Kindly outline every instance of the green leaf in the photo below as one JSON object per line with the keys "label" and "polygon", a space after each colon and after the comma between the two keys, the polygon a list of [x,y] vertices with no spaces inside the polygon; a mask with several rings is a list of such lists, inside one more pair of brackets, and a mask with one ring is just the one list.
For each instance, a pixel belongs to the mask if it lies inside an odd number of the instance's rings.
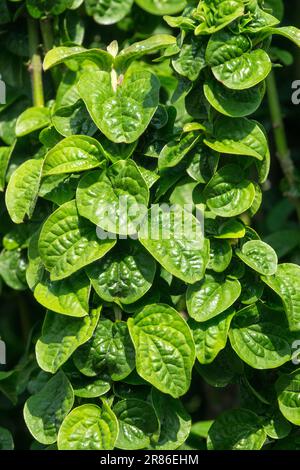
{"label": "green leaf", "polygon": [[74,394],[70,382],[61,370],[56,375],[51,378],[41,390],[26,401],[24,408],[24,419],[29,430],[36,440],[43,444],[53,444],[57,439],[57,434],[62,422],[72,408],[74,401]]}
{"label": "green leaf", "polygon": [[102,166],[105,160],[103,154],[102,148],[98,141],[90,137],[81,135],[83,136],[71,136],[66,138],[53,147],[46,155],[43,170],[43,175],[54,175],[58,174],[79,172]]}
{"label": "green leaf", "polygon": [[42,17],[42,16],[46,14],[59,15],[72,6],[73,0],[26,0],[26,4],[29,14],[34,18],[38,19]]}
{"label": "green leaf", "polygon": [[209,430],[207,446],[209,450],[260,450],[264,444],[266,438],[266,434],[260,421],[260,418],[254,413],[245,409],[229,410],[219,416],[214,422]]}
{"label": "green leaf", "polygon": [[46,274],[43,278],[35,287],[34,292],[34,296],[39,303],[48,309],[64,315],[76,317],[81,317],[88,315],[89,307],[90,283],[86,275],[80,271],[65,279],[57,281],[50,281],[48,276]]}
{"label": "green leaf", "polygon": [[166,305],[158,304],[147,306],[133,318],[128,318],[128,325],[130,333],[136,352],[136,366],[138,374],[145,380],[149,382],[159,390],[170,395],[176,399],[187,392],[189,388],[191,379],[191,372],[195,358],[195,348],[191,333],[186,323],[176,310]]}
{"label": "green leaf", "polygon": [[138,399],[129,398],[118,402],[113,408],[113,410],[119,422],[119,433],[116,445],[117,448],[127,450],[134,450],[146,448],[150,445],[150,437],[158,430],[159,424],[153,406],[146,402]]}
{"label": "green leaf", "polygon": [[277,381],[275,386],[277,394],[278,402],[280,410],[283,415],[287,420],[295,425],[300,426],[300,370],[298,369],[288,374],[282,374]]}
{"label": "green leaf", "polygon": [[67,65],[69,61],[75,61],[79,63],[86,61],[94,63],[102,70],[110,71],[113,61],[113,57],[107,52],[101,49],[86,49],[80,46],[71,46],[73,47],[60,46],[52,49],[47,53],[44,60],[43,67],[45,71],[53,67],[62,63],[67,63]]}
{"label": "green leaf", "polygon": [[6,181],[6,174],[8,166],[14,147],[14,146],[10,147],[0,147],[0,191],[3,191],[5,187]]}
{"label": "green leaf", "polygon": [[213,79],[207,80],[204,85],[204,93],[206,98],[213,107],[220,113],[234,118],[247,116],[254,113],[259,107],[263,99],[266,90],[265,81],[251,88],[244,90],[232,90],[224,86],[220,83]]}
{"label": "green leaf", "polygon": [[186,1],[184,0],[135,0],[138,6],[139,6],[146,11],[151,14],[156,15],[172,15],[177,13],[183,10],[186,5]]}
{"label": "green leaf", "polygon": [[225,271],[229,265],[231,261],[232,257],[232,249],[230,243],[226,240],[211,239],[210,242],[210,260],[208,265],[208,269],[212,269],[214,271],[218,273]]}
{"label": "green leaf", "polygon": [[176,210],[166,211],[160,206],[155,205],[148,213],[148,219],[145,220],[139,232],[139,240],[157,261],[168,271],[175,276],[187,283],[193,283],[203,278],[209,259],[209,241],[203,237],[202,227],[199,221],[190,213],[184,210],[179,206],[175,206]]}
{"label": "green leaf", "polygon": [[78,186],[76,197],[77,204],[80,215],[86,218],[106,231],[123,235],[132,234],[136,233],[139,225],[144,216],[147,209],[149,198],[149,189],[140,172],[136,164],[131,160],[120,160],[104,171],[93,171],[83,176]]}
{"label": "green leaf", "polygon": [[291,359],[291,354],[290,339],[288,333],[284,327],[267,321],[261,321],[257,323],[252,323],[250,319],[247,325],[238,326],[238,315],[235,321],[232,325],[229,335],[231,346],[243,361],[255,369],[271,369],[279,367],[287,362]]}
{"label": "green leaf", "polygon": [[290,329],[293,331],[300,331],[300,267],[293,264],[287,263],[278,265],[277,272],[272,276],[263,276],[262,280],[281,297],[288,320]]}
{"label": "green leaf", "polygon": [[300,29],[293,26],[285,26],[287,27],[274,28],[270,28],[268,32],[271,34],[283,36],[291,41],[299,47],[300,47]]}
{"label": "green leaf", "polygon": [[214,138],[203,140],[209,147],[218,152],[227,154],[251,156],[259,160],[263,160],[268,152],[268,144],[265,134],[257,122],[246,118],[235,119],[227,117],[219,117],[215,122],[213,136],[214,134]]}
{"label": "green leaf", "polygon": [[27,215],[29,219],[32,217],[35,207],[38,195],[42,173],[43,164],[43,160],[30,159],[21,164],[13,173],[9,181],[5,197],[6,205],[10,216],[14,223],[19,224],[23,222]]}
{"label": "green leaf", "polygon": [[289,421],[286,420],[279,410],[275,412],[269,417],[268,417],[264,423],[264,428],[268,436],[272,438],[273,439],[282,439],[286,437],[291,432],[292,428],[292,426]]}
{"label": "green leaf", "polygon": [[133,0],[86,0],[85,3],[86,10],[88,15],[93,16],[94,20],[98,23],[102,25],[111,25],[118,22],[124,18],[130,11],[132,7]]}
{"label": "green leaf", "polygon": [[244,14],[244,5],[243,0],[205,0],[200,2],[197,9],[197,16],[202,21],[197,27],[195,31],[196,35],[204,34],[205,35],[214,33],[222,29]]}
{"label": "green leaf", "polygon": [[221,350],[225,348],[231,321],[235,313],[234,309],[228,309],[221,314],[205,322],[199,322],[191,319],[188,323],[192,331],[196,348],[196,357],[201,364],[211,364]]}
{"label": "green leaf", "polygon": [[57,132],[66,137],[78,134],[84,134],[89,136],[93,136],[97,130],[96,126],[92,120],[85,106],[83,101],[80,99],[76,102],[72,106],[56,107],[52,116],[52,122]]}
{"label": "green leaf", "polygon": [[219,160],[219,154],[215,152],[198,140],[196,148],[193,148],[189,155],[191,159],[188,166],[186,170],[189,176],[200,183],[207,183],[211,179],[217,168]]}
{"label": "green leaf", "polygon": [[67,361],[78,347],[88,341],[92,335],[99,319],[101,308],[90,311],[90,315],[83,318],[71,318],[57,314],[53,312],[47,312],[43,325],[42,334],[36,344],[36,355],[37,361],[40,367],[47,372],[54,373]]}
{"label": "green leaf", "polygon": [[172,65],[175,70],[178,74],[187,78],[191,81],[196,81],[201,71],[206,67],[205,54],[206,45],[201,42],[195,38],[191,37],[188,42],[182,45],[178,56],[172,60]]}
{"label": "green leaf", "polygon": [[131,341],[126,323],[118,321],[114,323],[110,319],[106,319],[98,322],[97,326],[91,339],[79,349],[75,352],[74,359],[75,365],[81,373],[89,377],[94,377],[102,373],[108,373],[112,380],[116,381],[123,380],[131,373],[135,366],[135,355],[133,345]]}
{"label": "green leaf", "polygon": [[89,266],[86,271],[97,294],[104,300],[108,302],[112,302],[130,304],[140,299],[150,288],[153,282],[156,269],[156,264],[154,260],[137,242],[128,241],[124,242],[120,241],[116,247],[101,260]]}
{"label": "green leaf", "polygon": [[241,287],[238,280],[233,280],[216,275],[211,275],[207,274],[203,280],[188,287],[186,295],[188,312],[190,316],[198,322],[204,322],[218,315],[223,312],[232,305],[239,298],[241,291]]}
{"label": "green leaf", "polygon": [[92,404],[86,404],[73,409],[69,415],[65,418],[59,431],[58,440],[58,450],[110,450],[114,449],[119,430],[117,419],[106,402],[103,402],[101,408]]}
{"label": "green leaf", "polygon": [[206,61],[211,67],[217,66],[223,64],[232,59],[240,57],[251,50],[251,42],[249,38],[245,35],[239,34],[240,35],[234,34],[227,30],[222,30],[217,33],[213,34],[209,39],[205,55]]}
{"label": "green leaf", "polygon": [[206,200],[206,204],[213,213],[221,217],[233,217],[243,213],[251,206],[255,197],[255,188],[252,182],[244,178],[244,171],[237,165],[230,164],[221,168],[213,177],[203,191],[203,195]]}
{"label": "green leaf", "polygon": [[122,50],[115,59],[114,65],[115,69],[126,70],[132,61],[134,61],[148,54],[154,54],[176,43],[176,38],[170,35],[166,34],[156,34],[142,41],[136,42]]}
{"label": "green leaf", "polygon": [[26,262],[24,259],[20,250],[3,250],[0,254],[0,275],[6,284],[13,289],[22,291],[27,288],[25,276],[26,266]]}
{"label": "green leaf", "polygon": [[268,276],[276,273],[278,261],[276,253],[272,247],[263,242],[259,240],[253,240],[247,242],[243,244],[241,249],[237,249],[236,252],[237,256],[247,265],[259,273],[263,275]]}
{"label": "green leaf", "polygon": [[16,124],[16,133],[17,137],[21,137],[48,126],[50,123],[50,111],[48,108],[38,107],[32,107],[25,110],[18,118]]}
{"label": "green leaf", "polygon": [[243,363],[234,352],[228,345],[225,349],[221,350],[213,362],[209,364],[204,364],[196,363],[196,370],[201,376],[210,386],[220,388],[225,387],[230,384],[235,383],[240,380],[240,376],[244,373],[244,367]]}
{"label": "green leaf", "polygon": [[72,374],[71,381],[75,396],[82,398],[96,398],[101,396],[105,394],[110,390],[111,386],[110,379],[105,377],[101,378],[91,378],[81,375],[83,374],[78,373],[74,379],[74,374]]}
{"label": "green leaf", "polygon": [[6,429],[2,427],[0,427],[0,449],[1,451],[6,450],[13,450],[14,448],[14,444],[12,436],[9,430]]}
{"label": "green leaf", "polygon": [[235,58],[229,60],[223,64],[215,66],[212,69],[213,74],[217,80],[227,87],[234,90],[244,90],[252,87],[260,83],[268,76],[272,69],[272,64],[269,56],[263,49],[258,49],[251,52],[242,54],[242,56]]}
{"label": "green leaf", "polygon": [[75,201],[71,201],[62,205],[54,212],[50,216],[43,225],[39,240],[39,250],[42,260],[49,271],[51,280],[59,280],[69,276],[80,269],[105,255],[115,244],[115,240],[99,240],[96,234],[96,227],[85,219],[81,218],[78,214]]}
{"label": "green leaf", "polygon": [[191,426],[191,419],[180,401],[157,391],[156,389],[152,389],[151,400],[160,424],[160,430],[158,439],[153,442],[151,447],[155,450],[174,450],[181,446],[186,440],[190,432]]}
{"label": "green leaf", "polygon": [[159,103],[159,95],[160,83],[156,76],[145,70],[135,70],[126,72],[122,84],[113,84],[109,73],[100,71],[86,72],[82,74],[78,84],[78,91],[96,125],[107,138],[116,143],[131,143],[135,141],[143,134],[151,120],[156,110]]}
{"label": "green leaf", "polygon": [[160,170],[167,168],[176,166],[188,153],[192,148],[196,145],[200,138],[200,133],[196,131],[194,132],[190,132],[183,134],[183,136],[178,142],[177,140],[171,141],[165,145],[159,155],[158,166]]}

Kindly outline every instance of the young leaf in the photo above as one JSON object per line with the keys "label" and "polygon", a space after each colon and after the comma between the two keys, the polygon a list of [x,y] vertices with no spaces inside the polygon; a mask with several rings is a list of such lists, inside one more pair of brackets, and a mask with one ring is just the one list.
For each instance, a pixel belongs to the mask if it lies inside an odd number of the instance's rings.
{"label": "young leaf", "polygon": [[30,159],[21,164],[14,172],[10,178],[5,197],[7,209],[14,223],[19,224],[23,222],[27,215],[29,219],[32,217],[35,207],[38,195],[42,175],[43,161],[42,159]]}
{"label": "young leaf", "polygon": [[218,315],[226,310],[237,300],[241,292],[241,287],[238,280],[233,280],[216,275],[212,276],[207,274],[203,280],[188,287],[186,295],[187,299],[187,307],[190,316],[198,322],[204,322]]}
{"label": "young leaf", "polygon": [[244,9],[243,0],[204,0],[199,3],[197,10],[197,15],[201,18],[202,22],[198,25],[195,31],[195,35],[207,34],[211,34],[224,28],[238,18],[243,15]]}
{"label": "young leaf", "polygon": [[48,126],[50,123],[50,111],[48,108],[38,107],[32,107],[25,110],[18,118],[16,124],[16,136],[21,137]]}
{"label": "young leaf", "polygon": [[200,138],[200,133],[196,131],[184,134],[182,138],[178,141],[172,141],[167,144],[163,148],[159,155],[158,164],[159,170],[163,169],[176,166],[188,153],[192,148],[196,145]]}
{"label": "young leaf", "polygon": [[118,422],[116,417],[106,402],[103,402],[101,408],[92,404],[86,404],[73,409],[64,420],[60,428],[58,436],[58,450],[110,450],[114,449],[119,430],[118,427]]}
{"label": "young leaf", "polygon": [[72,408],[74,401],[74,395],[73,390],[69,381],[63,372],[59,371],[56,375],[51,378],[41,390],[26,401],[24,408],[24,419],[29,430],[36,440],[43,444],[53,444],[57,439],[57,434],[62,422]]}
{"label": "young leaf", "polygon": [[130,333],[136,352],[136,367],[139,375],[159,390],[170,395],[175,398],[177,398],[186,393],[189,388],[191,377],[191,372],[195,358],[195,348],[191,333],[186,323],[174,308],[161,304],[147,306],[133,318],[129,318],[128,325]]}
{"label": "young leaf", "polygon": [[163,2],[160,0],[136,0],[136,4],[149,13],[153,15],[172,15],[177,13],[183,10],[186,5],[186,0],[164,0]]}
{"label": "young leaf", "polygon": [[37,361],[40,367],[47,372],[54,373],[58,371],[60,367],[64,364],[78,347],[88,341],[91,337],[98,322],[100,314],[101,308],[90,311],[90,315],[83,318],[71,318],[59,315],[53,312],[47,312],[43,325],[42,331],[42,335],[37,342],[36,347],[36,355]]}
{"label": "young leaf", "polygon": [[263,242],[259,240],[253,240],[247,242],[243,244],[241,249],[236,250],[237,256],[246,264],[253,269],[261,274],[268,276],[276,273],[277,268],[278,260],[276,253],[272,247]]}
{"label": "young leaf", "polygon": [[50,216],[43,225],[39,240],[39,249],[42,260],[49,271],[51,280],[59,280],[69,276],[80,269],[105,255],[115,244],[115,240],[99,240],[96,234],[96,227],[85,219],[81,218],[78,214],[75,201],[71,201],[64,204],[54,212]]}
{"label": "young leaf", "polygon": [[266,435],[259,417],[254,413],[245,409],[238,409],[225,412],[214,422],[209,430],[207,445],[209,450],[260,450],[264,444],[266,439]]}
{"label": "young leaf", "polygon": [[119,427],[119,432],[116,447],[120,449],[129,450],[134,450],[146,448],[150,445],[150,438],[158,429],[159,425],[154,408],[147,402],[132,398],[119,401],[113,408],[113,411],[118,419]]}
{"label": "young leaf", "polygon": [[94,122],[101,131],[107,138],[116,143],[131,143],[135,141],[143,134],[151,120],[159,104],[159,94],[160,84],[156,76],[145,70],[134,70],[125,74],[122,84],[116,84],[116,87],[111,81],[111,75],[106,72],[86,72],[82,74],[78,84],[78,90]]}
{"label": "young leaf", "polygon": [[112,302],[130,304],[140,299],[150,288],[153,282],[156,269],[156,264],[154,259],[136,242],[128,241],[124,243],[119,242],[117,246],[101,260],[87,267],[86,271],[97,294],[104,300],[108,302]]}
{"label": "young leaf", "polygon": [[43,175],[54,175],[58,174],[79,172],[102,166],[105,160],[103,154],[102,148],[98,142],[98,141],[90,137],[81,135],[83,136],[75,136],[67,137],[52,148],[46,155],[43,170]]}
{"label": "young leaf", "polygon": [[73,46],[71,47],[61,46],[51,49],[46,55],[43,65],[45,71],[53,67],[62,63],[67,63],[67,65],[69,61],[75,61],[79,63],[79,64],[85,61],[89,61],[94,63],[102,70],[106,70],[110,72],[113,61],[113,57],[107,52],[101,49],[86,49],[80,46]]}

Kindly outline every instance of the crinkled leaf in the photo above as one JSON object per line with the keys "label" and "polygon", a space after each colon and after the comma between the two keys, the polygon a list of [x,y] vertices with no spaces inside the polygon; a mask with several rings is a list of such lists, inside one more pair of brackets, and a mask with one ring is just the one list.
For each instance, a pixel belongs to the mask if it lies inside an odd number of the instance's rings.
{"label": "crinkled leaf", "polygon": [[189,315],[198,322],[204,322],[218,315],[223,312],[232,305],[239,298],[241,291],[241,287],[239,281],[216,275],[206,275],[203,280],[188,287],[186,296]]}
{"label": "crinkled leaf", "polygon": [[153,405],[139,399],[129,398],[118,402],[113,408],[113,410],[119,422],[119,433],[116,445],[117,448],[127,450],[134,450],[146,448],[150,445],[150,438],[158,429],[159,425]]}
{"label": "crinkled leaf", "polygon": [[189,132],[184,134],[182,138],[178,141],[171,141],[165,145],[160,153],[158,161],[158,166],[160,170],[163,169],[176,166],[198,142],[200,138],[199,132],[195,131],[193,132]]}
{"label": "crinkled leaf", "polygon": [[201,20],[201,22],[197,27],[195,31],[196,35],[204,34],[205,35],[214,33],[224,28],[238,18],[244,14],[244,4],[243,0],[204,0],[198,4],[197,15]]}
{"label": "crinkled leaf", "polygon": [[59,280],[69,276],[83,267],[104,256],[115,244],[115,240],[100,240],[97,236],[95,226],[85,219],[80,217],[77,210],[75,201],[71,201],[62,205],[54,212],[50,216],[43,225],[39,240],[39,249],[42,260],[49,271],[51,280]]}
{"label": "crinkled leaf", "polygon": [[150,288],[153,282],[156,269],[156,264],[154,260],[146,251],[143,247],[136,242],[127,241],[119,244],[101,260],[87,267],[86,271],[97,294],[103,299],[108,302],[114,302],[128,304],[135,302],[141,298]]}
{"label": "crinkled leaf", "polygon": [[25,110],[18,118],[16,124],[16,133],[17,137],[21,137],[48,126],[50,123],[50,111],[48,108],[38,107],[32,107]]}
{"label": "crinkled leaf", "polygon": [[300,370],[298,369],[288,374],[282,374],[277,381],[275,386],[276,388],[277,395],[279,407],[281,412],[286,419],[295,425],[300,426]]}
{"label": "crinkled leaf", "polygon": [[134,0],[86,0],[85,3],[86,10],[88,15],[93,16],[94,20],[98,23],[102,25],[110,25],[118,22],[124,18],[130,11]]}
{"label": "crinkled leaf", "polygon": [[272,275],[276,273],[278,261],[276,253],[272,247],[265,243],[259,240],[253,240],[247,242],[243,244],[241,249],[236,250],[237,255],[243,262],[256,271],[266,276]]}
{"label": "crinkled leaf", "polygon": [[149,189],[140,172],[136,164],[131,160],[120,160],[104,171],[94,171],[84,175],[79,184],[76,197],[77,204],[80,215],[86,218],[106,231],[124,235],[136,233],[139,225],[147,209],[149,198]]}
{"label": "crinkled leaf", "polygon": [[186,1],[184,0],[136,0],[136,4],[149,13],[156,15],[171,15],[179,12],[183,10],[186,5]]}
{"label": "crinkled leaf", "polygon": [[186,323],[176,310],[166,305],[159,304],[147,306],[133,318],[129,318],[128,325],[130,333],[136,352],[136,366],[138,374],[144,379],[149,382],[159,390],[176,398],[186,393],[189,388],[191,379],[191,372],[195,358],[195,347],[191,333]]}
{"label": "crinkled leaf", "polygon": [[92,404],[86,404],[73,409],[65,419],[59,431],[58,440],[58,450],[110,450],[114,449],[118,433],[118,422],[116,417],[106,402],[103,402],[101,408]]}
{"label": "crinkled leaf", "polygon": [[116,91],[114,90],[109,73],[100,71],[94,72],[87,72],[82,74],[78,84],[78,90],[93,120],[97,126],[106,137],[116,143],[131,143],[138,139],[146,129],[154,114],[159,103],[159,94],[160,84],[156,76],[145,70],[134,70],[125,74],[122,84],[117,85]]}
{"label": "crinkled leaf", "polygon": [[180,206],[176,206],[176,211],[164,211],[160,206],[156,206],[148,212],[148,217],[143,223],[139,232],[139,240],[157,261],[168,271],[175,276],[187,283],[193,283],[203,278],[209,259],[209,241],[204,238],[201,224],[191,213],[184,211]]}
{"label": "crinkled leaf", "polygon": [[24,408],[24,419],[29,430],[36,440],[41,443],[49,445],[57,441],[57,434],[61,424],[73,406],[74,400],[74,395],[73,390],[69,381],[63,372],[59,371],[56,375],[51,378],[41,390],[26,401]]}
{"label": "crinkled leaf", "polygon": [[43,161],[42,159],[30,159],[21,164],[13,173],[9,181],[5,197],[7,209],[13,222],[19,224],[23,222],[26,216],[31,219],[36,204],[42,175]]}
{"label": "crinkled leaf", "polygon": [[99,319],[101,308],[92,310],[90,315],[83,318],[71,318],[48,311],[43,324],[42,333],[36,345],[36,355],[37,361],[40,367],[47,372],[55,373],[71,356],[78,347],[88,341],[92,335]]}

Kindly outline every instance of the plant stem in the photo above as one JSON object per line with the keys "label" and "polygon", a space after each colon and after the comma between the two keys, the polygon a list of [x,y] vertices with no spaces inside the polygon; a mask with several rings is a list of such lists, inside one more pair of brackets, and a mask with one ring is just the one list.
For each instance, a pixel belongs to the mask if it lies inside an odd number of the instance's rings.
{"label": "plant stem", "polygon": [[[53,28],[52,22],[51,18],[47,17],[41,20],[40,21],[40,26],[42,38],[43,39],[44,51],[46,53],[52,49],[54,45]],[[50,71],[55,88],[59,85],[60,81],[60,77],[59,70],[56,68],[52,68]]]}
{"label": "plant stem", "polygon": [[33,18],[29,17],[27,19],[29,42],[29,51],[30,61],[29,70],[31,74],[32,89],[33,101],[34,106],[40,107],[44,107],[44,97],[42,75],[42,64],[40,55],[38,50],[39,46],[39,41],[38,24]]}
{"label": "plant stem", "polygon": [[267,79],[267,88],[269,107],[272,123],[275,142],[277,151],[276,154],[280,164],[281,168],[289,186],[289,197],[295,206],[299,220],[300,220],[300,201],[298,197],[293,194],[294,193],[296,184],[295,177],[296,176],[294,163],[292,159],[287,139],[284,121],[282,115],[281,107],[279,97],[274,71],[272,71]]}

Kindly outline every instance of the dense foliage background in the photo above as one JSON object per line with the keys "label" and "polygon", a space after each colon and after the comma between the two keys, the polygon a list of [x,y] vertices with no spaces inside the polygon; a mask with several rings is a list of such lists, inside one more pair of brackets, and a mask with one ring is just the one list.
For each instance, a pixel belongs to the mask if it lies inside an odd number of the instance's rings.
{"label": "dense foliage background", "polygon": [[[39,370],[35,357],[35,345],[40,333],[46,310],[36,301],[28,288],[25,275],[27,264],[26,254],[29,240],[39,224],[40,214],[36,214],[30,224],[17,226],[11,221],[6,209],[3,191],[10,176],[20,163],[32,157],[43,138],[38,131],[19,139],[15,145],[15,127],[18,116],[32,104],[32,94],[29,65],[30,49],[32,40],[27,33],[34,34],[28,27],[27,16],[31,16],[38,25],[39,54],[43,57],[54,46],[77,44],[86,47],[106,47],[111,41],[118,40],[120,50],[130,44],[156,34],[177,34],[177,29],[172,30],[160,15],[153,15],[141,7],[149,2],[128,2],[128,12],[123,18],[117,17],[103,20],[93,1],[69,1],[73,9],[52,12],[46,16],[40,5],[61,2],[13,1],[0,0],[0,71],[7,90],[6,104],[0,106],[0,232],[3,251],[0,255],[0,277],[1,287],[0,310],[0,338],[5,342],[7,350],[7,365],[0,365],[0,426],[11,431],[16,449],[25,449],[38,447],[24,424],[23,409],[26,400],[37,388]],[[281,109],[281,115],[284,119],[287,142],[294,165],[294,185],[292,189],[285,179],[278,159],[267,95],[254,117],[264,125],[267,131],[271,150],[271,171],[263,187],[263,205],[252,220],[245,219],[260,235],[262,239],[274,247],[281,262],[300,264],[300,233],[299,228],[300,208],[300,184],[298,178],[298,170],[300,161],[299,144],[299,128],[300,106],[292,103],[292,83],[300,78],[300,53],[298,47],[279,37],[274,38],[272,53],[277,64],[275,73]],[[255,401],[255,407],[263,405],[265,372],[256,375],[249,369],[244,379],[239,381],[224,372],[227,363],[219,365],[220,371],[216,370],[214,377],[205,377],[194,370],[191,389],[183,398],[183,402],[194,423],[215,419],[223,411],[240,406],[251,399]],[[63,66],[43,73],[44,101],[50,106],[65,70]],[[285,4],[283,23],[300,27],[300,5],[298,0],[287,0]],[[144,62],[151,65],[166,87],[175,90],[177,81],[169,75],[164,62],[152,62],[153,57],[145,57]],[[207,427],[205,423],[193,431],[187,443],[193,448],[205,448],[204,439]],[[176,103],[178,124],[185,122],[184,105]],[[14,149],[6,171],[5,164],[7,160],[3,147],[13,145]],[[85,125],[80,120],[80,114],[74,114],[74,126],[78,129]],[[56,133],[50,133],[44,136],[44,142],[56,142]],[[42,217],[44,208],[40,205],[39,209]],[[220,384],[215,378],[220,374]],[[286,441],[282,448],[289,448]],[[166,102],[170,102],[171,97],[166,97]],[[287,371],[293,370],[288,364]],[[294,436],[299,435],[293,429]]]}

